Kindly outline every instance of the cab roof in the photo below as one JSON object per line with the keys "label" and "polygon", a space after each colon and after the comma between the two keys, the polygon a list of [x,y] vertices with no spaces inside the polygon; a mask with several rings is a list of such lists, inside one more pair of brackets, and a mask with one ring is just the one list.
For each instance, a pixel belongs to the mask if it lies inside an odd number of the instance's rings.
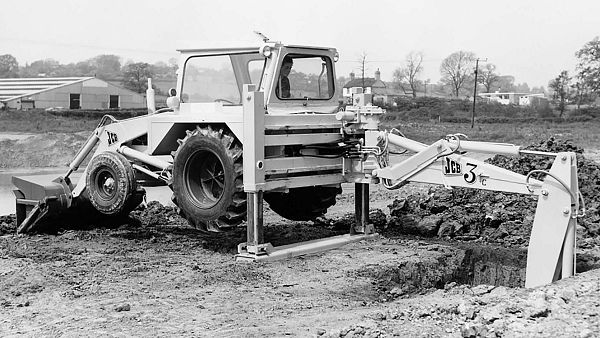
{"label": "cab roof", "polygon": [[[225,43],[216,43],[204,43],[200,44],[205,48],[180,48],[176,50],[181,53],[193,53],[210,54],[214,53],[221,54],[231,53],[235,54],[244,53],[257,53],[262,46],[260,45],[250,45],[247,43],[243,44]],[[297,48],[319,50],[329,50],[335,52],[336,48],[299,45],[286,45],[276,42],[275,47],[293,48]]]}

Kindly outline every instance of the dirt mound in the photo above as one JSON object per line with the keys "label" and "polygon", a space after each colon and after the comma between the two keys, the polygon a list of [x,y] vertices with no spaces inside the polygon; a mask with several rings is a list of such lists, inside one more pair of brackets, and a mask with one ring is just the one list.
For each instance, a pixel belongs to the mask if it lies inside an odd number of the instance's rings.
{"label": "dirt mound", "polygon": [[85,142],[90,133],[88,132],[80,132],[76,133],[47,133],[39,134],[20,140],[0,140],[0,168],[41,167],[60,167],[64,166],[71,161],[77,152]]}
{"label": "dirt mound", "polygon": [[0,236],[7,234],[10,234],[15,233],[16,229],[16,216],[13,214],[10,215],[0,216]]}
{"label": "dirt mound", "polygon": [[[411,234],[429,237],[452,238],[462,240],[480,240],[505,246],[526,246],[529,240],[536,204],[537,197],[525,195],[457,188],[450,190],[440,187],[433,187],[425,194],[417,194],[394,200],[389,207],[392,218],[386,231],[394,233]],[[552,138],[530,145],[526,149],[550,152],[572,151],[577,154],[579,186],[588,210],[586,217],[579,219],[579,238],[597,237],[600,227],[600,198],[596,193],[600,187],[600,165],[583,157],[583,149],[566,140]],[[514,159],[498,155],[487,162],[523,174],[535,169],[548,170],[552,166],[553,158],[538,156],[522,156]]]}
{"label": "dirt mound", "polygon": [[151,201],[145,205],[141,205],[129,214],[132,218],[136,219],[145,227],[161,225],[188,225],[187,221],[179,215],[176,208],[171,206],[165,206],[156,201]]}

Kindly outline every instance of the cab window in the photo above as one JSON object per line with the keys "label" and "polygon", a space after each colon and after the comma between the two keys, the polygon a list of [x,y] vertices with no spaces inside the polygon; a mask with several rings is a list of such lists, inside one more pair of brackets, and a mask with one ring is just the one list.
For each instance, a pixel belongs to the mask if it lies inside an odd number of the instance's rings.
{"label": "cab window", "polygon": [[278,98],[282,100],[293,100],[320,99],[327,100],[333,97],[334,93],[333,70],[330,58],[322,56],[311,56],[288,54],[283,59],[275,87],[275,93]]}
{"label": "cab window", "polygon": [[189,58],[186,62],[184,70],[182,92],[181,98],[183,102],[197,103],[216,102],[222,102],[225,104],[240,104],[240,94],[230,57],[225,55],[218,56],[202,56]]}

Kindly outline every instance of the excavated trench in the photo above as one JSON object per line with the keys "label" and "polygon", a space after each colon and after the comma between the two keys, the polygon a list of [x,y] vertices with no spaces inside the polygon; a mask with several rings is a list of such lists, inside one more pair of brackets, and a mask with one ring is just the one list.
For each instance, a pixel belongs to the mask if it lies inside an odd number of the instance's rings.
{"label": "excavated trench", "polygon": [[399,297],[408,297],[435,289],[443,289],[459,284],[464,284],[473,286],[483,284],[488,285],[512,287],[524,287],[527,249],[509,249],[495,246],[464,244],[466,243],[450,243],[442,241],[430,242],[411,240],[403,240],[398,245],[408,245],[409,255],[398,252],[399,257],[385,260],[385,263],[364,267],[356,272],[357,276],[373,278],[380,300],[392,300]]}

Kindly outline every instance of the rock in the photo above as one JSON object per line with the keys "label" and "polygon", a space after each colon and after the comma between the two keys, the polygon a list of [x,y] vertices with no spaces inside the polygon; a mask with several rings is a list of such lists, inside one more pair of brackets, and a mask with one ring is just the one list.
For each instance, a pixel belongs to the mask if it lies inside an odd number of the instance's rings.
{"label": "rock", "polygon": [[478,323],[472,324],[467,323],[462,325],[460,329],[461,335],[461,337],[470,338],[482,337],[486,337],[488,334],[488,329],[482,324]]}
{"label": "rock", "polygon": [[475,318],[476,314],[475,308],[472,306],[463,302],[461,302],[457,307],[457,311],[463,318],[467,320],[471,320]]}
{"label": "rock", "polygon": [[568,303],[577,297],[577,295],[576,291],[570,288],[561,288],[558,292],[557,294],[561,299],[565,301],[565,303]]}
{"label": "rock", "polygon": [[418,233],[419,234],[426,237],[432,237],[438,234],[438,231],[443,220],[443,216],[437,215],[431,215],[423,218],[419,224],[419,228]]}
{"label": "rock", "polygon": [[558,312],[566,307],[566,302],[561,298],[554,298],[550,303],[549,308],[551,312]]}
{"label": "rock", "polygon": [[394,199],[394,200],[388,207],[390,210],[390,214],[397,217],[405,214],[409,212],[410,211],[409,204],[408,200],[404,198],[400,199]]}
{"label": "rock", "polygon": [[480,311],[478,317],[483,319],[487,324],[492,323],[497,320],[503,317],[502,314],[502,310],[500,305],[497,305],[490,308],[485,308]]}
{"label": "rock", "polygon": [[437,235],[439,237],[452,237],[454,234],[455,228],[458,223],[454,221],[449,221],[451,222],[442,222],[439,227]]}
{"label": "rock", "polygon": [[492,285],[481,284],[472,288],[471,291],[472,291],[474,295],[479,296],[489,293],[496,287]]}
{"label": "rock", "polygon": [[532,301],[528,301],[528,314],[530,318],[534,318],[547,317],[548,315],[551,311],[548,303],[545,299],[541,298],[538,298]]}
{"label": "rock", "polygon": [[496,287],[490,291],[490,295],[496,297],[503,297],[508,295],[509,293],[508,288],[504,286],[498,286]]}
{"label": "rock", "polygon": [[456,286],[458,284],[455,282],[451,282],[444,285],[444,290],[449,290]]}
{"label": "rock", "polygon": [[114,311],[119,312],[126,311],[130,311],[130,308],[131,310],[130,304],[125,303],[127,304],[118,305],[120,306],[115,307]]}
{"label": "rock", "polygon": [[317,336],[321,336],[325,334],[326,332],[326,330],[321,328],[317,329],[317,333],[316,331]]}
{"label": "rock", "polygon": [[369,221],[376,227],[383,227],[387,225],[387,217],[384,212],[380,209],[374,209],[369,212]]}

